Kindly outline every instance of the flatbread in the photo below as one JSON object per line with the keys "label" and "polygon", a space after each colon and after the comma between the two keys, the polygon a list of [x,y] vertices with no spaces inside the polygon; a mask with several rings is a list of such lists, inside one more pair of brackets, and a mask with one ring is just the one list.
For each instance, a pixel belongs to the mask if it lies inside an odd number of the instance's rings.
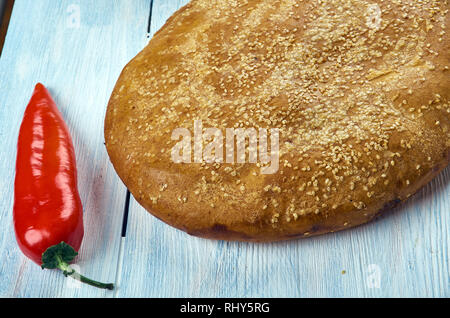
{"label": "flatbread", "polygon": [[[450,30],[449,2],[441,0],[412,1],[408,0],[383,1],[333,0],[315,1],[281,0],[194,0],[173,15],[142,52],[125,67],[111,96],[105,120],[105,137],[107,150],[117,173],[139,203],[155,216],[167,223],[190,234],[207,238],[249,241],[272,241],[311,236],[345,229],[368,222],[412,195],[448,165],[450,156]],[[201,122],[203,128],[215,128],[225,132],[226,128],[279,129],[279,170],[272,174],[262,174],[261,163],[174,163],[171,152],[179,141],[171,139],[176,128],[186,128],[194,136],[194,121]]]}

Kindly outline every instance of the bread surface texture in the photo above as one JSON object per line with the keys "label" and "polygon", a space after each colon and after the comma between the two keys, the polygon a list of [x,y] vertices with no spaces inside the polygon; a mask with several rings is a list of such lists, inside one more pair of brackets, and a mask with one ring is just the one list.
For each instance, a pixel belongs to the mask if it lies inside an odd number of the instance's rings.
{"label": "bread surface texture", "polygon": [[[105,119],[105,138],[108,154],[118,174],[138,202],[157,218],[192,235],[214,239],[252,241],[273,241],[312,236],[345,229],[368,222],[412,195],[448,165],[450,154],[450,6],[448,0],[393,0],[389,1],[339,0],[308,1],[290,0],[194,0],[173,15],[151,40],[147,47],[125,67],[111,96]],[[171,151],[179,141],[171,137],[176,128],[186,128],[194,135],[194,121],[201,121],[203,128],[279,129],[279,170],[272,174],[262,174],[259,163],[174,163]]]}

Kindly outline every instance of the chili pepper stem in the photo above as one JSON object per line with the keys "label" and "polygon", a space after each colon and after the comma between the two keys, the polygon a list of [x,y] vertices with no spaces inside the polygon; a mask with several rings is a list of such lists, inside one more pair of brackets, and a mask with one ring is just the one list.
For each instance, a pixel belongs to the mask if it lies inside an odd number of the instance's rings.
{"label": "chili pepper stem", "polygon": [[60,256],[56,256],[57,263],[57,267],[63,272],[66,277],[69,276],[74,279],[87,284],[98,288],[112,290],[114,289],[114,285],[111,283],[103,283],[96,281],[90,279],[76,272],[68,263],[64,262]]}
{"label": "chili pepper stem", "polygon": [[113,290],[115,286],[111,283],[103,283],[96,281],[90,279],[76,272],[69,264],[78,254],[71,246],[64,242],[60,243],[50,247],[42,254],[42,269],[59,269],[63,272],[66,277],[69,276],[74,279],[92,286],[103,289]]}

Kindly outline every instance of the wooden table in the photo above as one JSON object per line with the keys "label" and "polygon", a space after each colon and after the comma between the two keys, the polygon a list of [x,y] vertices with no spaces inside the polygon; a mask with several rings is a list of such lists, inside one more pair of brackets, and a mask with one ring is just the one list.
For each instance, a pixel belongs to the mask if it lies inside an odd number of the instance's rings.
{"label": "wooden table", "polygon": [[[145,46],[151,34],[158,30],[169,16],[188,0],[57,0],[16,0],[0,62],[0,229],[0,296],[7,297],[311,297],[450,297],[449,264],[450,205],[450,168],[404,205],[379,221],[349,231],[296,241],[272,244],[252,244],[209,241],[191,237],[164,224],[151,216],[132,199],[129,203],[129,213],[125,236],[122,232],[126,202],[126,189],[117,176],[109,161],[103,142],[103,120],[108,99],[123,66]],[[79,285],[56,271],[43,271],[24,257],[15,243],[12,220],[14,170],[17,135],[22,116],[34,86],[39,80],[49,87],[70,128],[75,144],[79,173],[79,187],[84,205],[86,234],[77,264],[82,273],[98,280],[115,282],[118,288],[112,292]]]}

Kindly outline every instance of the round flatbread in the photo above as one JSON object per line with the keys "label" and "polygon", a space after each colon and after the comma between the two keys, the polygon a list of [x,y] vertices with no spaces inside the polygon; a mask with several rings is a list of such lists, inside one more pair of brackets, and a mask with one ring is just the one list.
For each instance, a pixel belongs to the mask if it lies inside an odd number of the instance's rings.
{"label": "round flatbread", "polygon": [[[271,241],[310,236],[349,228],[369,221],[412,195],[448,165],[450,154],[450,28],[449,2],[441,0],[402,0],[390,1],[338,0],[311,1],[287,0],[194,0],[173,15],[142,52],[125,67],[117,83],[109,103],[105,123],[106,148],[117,173],[139,203],[159,219],[190,234],[208,238],[251,241]],[[248,133],[245,162],[224,156],[220,161],[220,143],[227,154],[226,131],[241,128]],[[264,160],[261,151],[264,130],[269,141],[278,141],[277,162]],[[210,139],[201,137],[209,128],[218,133]],[[251,132],[257,132],[258,144],[256,153],[254,145]],[[207,161],[206,149],[217,158],[212,162]],[[174,153],[179,153],[184,164],[174,160]],[[276,150],[276,145],[269,142],[268,148]]]}

